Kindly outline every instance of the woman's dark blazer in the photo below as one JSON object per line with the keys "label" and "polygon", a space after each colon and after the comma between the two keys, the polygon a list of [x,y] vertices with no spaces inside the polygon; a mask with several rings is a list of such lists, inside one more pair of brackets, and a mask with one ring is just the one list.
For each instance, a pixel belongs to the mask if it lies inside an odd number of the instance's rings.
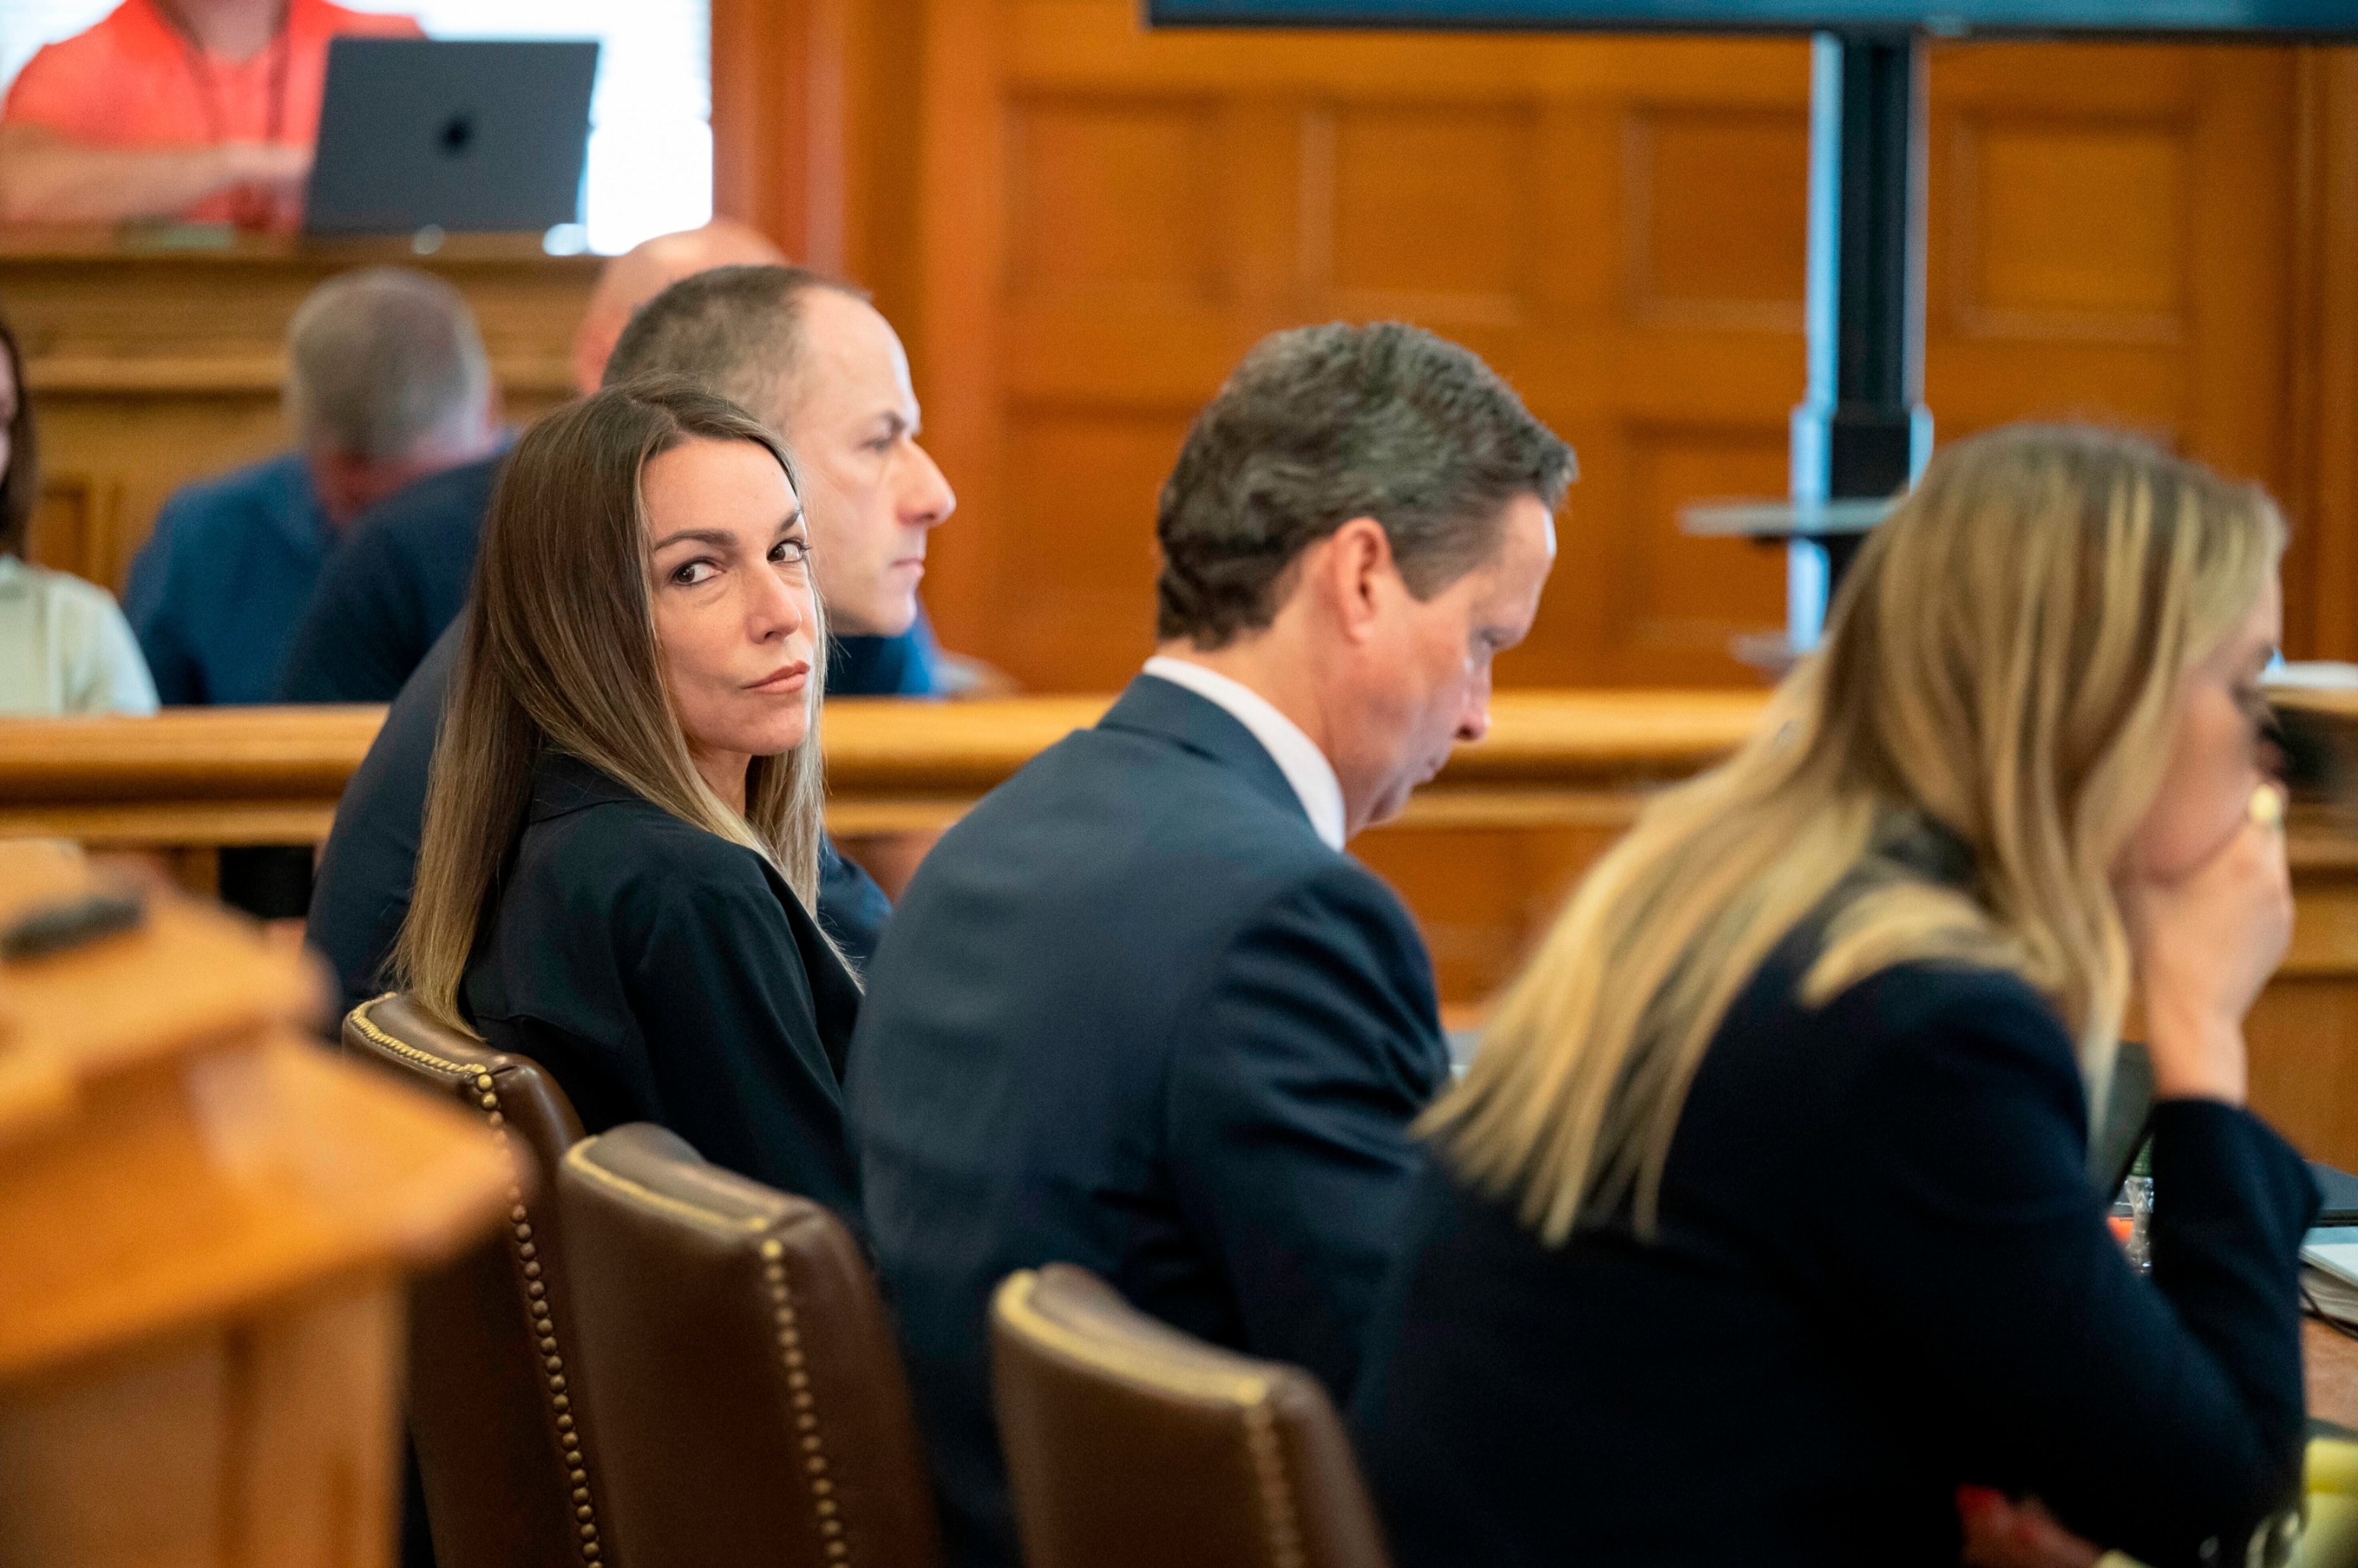
{"label": "woman's dark blazer", "polygon": [[575,758],[551,754],[536,771],[528,816],[462,979],[462,1010],[490,1044],[530,1056],[552,1072],[590,1132],[632,1120],[651,1120],[676,1131],[715,1164],[827,1205],[857,1227],[860,1205],[841,1123],[839,1081],[859,1002],[858,987],[793,893],[761,855],[685,823]]}
{"label": "woman's dark blazer", "polygon": [[1956,1564],[1961,1545],[1952,1492],[1963,1482],[2040,1497],[2070,1529],[2158,1568],[2240,1566],[2255,1529],[2296,1498],[2304,1428],[2296,1253],[2317,1199],[2300,1158],[2251,1113],[2212,1101],[2162,1102],[2154,1112],[2152,1280],[2131,1271],[2086,1173],[2086,1110],[2071,1041],[2046,1001],[2011,974],[1920,964],[1884,971],[1812,1011],[1794,993],[1816,944],[1807,932],[1789,941],[1740,996],[1699,1066],[1667,1161],[1659,1241],[1641,1244],[1624,1217],[1550,1250],[1502,1207],[1432,1172],[1412,1213],[1410,1248],[1373,1327],[1357,1413],[1366,1462],[1404,1568],[1497,1564]]}

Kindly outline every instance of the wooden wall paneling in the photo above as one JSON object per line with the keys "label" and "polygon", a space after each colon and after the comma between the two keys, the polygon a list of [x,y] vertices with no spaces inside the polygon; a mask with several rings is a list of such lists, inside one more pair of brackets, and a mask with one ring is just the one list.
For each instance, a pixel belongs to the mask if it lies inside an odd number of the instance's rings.
{"label": "wooden wall paneling", "polygon": [[714,0],[709,13],[715,211],[763,231],[799,262],[826,271],[840,270],[843,261],[846,0]]}
{"label": "wooden wall paneling", "polygon": [[1444,1002],[1459,1008],[1475,1007],[1497,993],[1523,964],[1532,946],[1550,926],[1582,874],[1623,829],[1614,825],[1504,828],[1425,828],[1397,827],[1378,829],[1356,840],[1352,850],[1395,888],[1414,889],[1413,914],[1432,957],[1438,991]]}
{"label": "wooden wall paneling", "polygon": [[2292,51],[2274,48],[2039,44],[1947,46],[1934,51],[1927,393],[1942,439],[2026,417],[2087,418],[2139,429],[2233,473],[2280,486],[2287,475],[2295,116]]}
{"label": "wooden wall paneling", "polygon": [[79,511],[82,529],[70,557],[52,553],[55,542],[45,529],[35,535],[34,559],[74,573],[119,592],[164,501],[185,482],[215,474],[284,449],[287,442],[276,393],[174,393],[150,396],[99,395],[49,390],[37,362],[28,377],[35,390],[44,447],[45,492],[88,497]]}
{"label": "wooden wall paneling", "polygon": [[847,6],[843,145],[843,272],[872,290],[880,308],[901,328],[913,354],[923,352],[916,332],[920,148],[924,133],[925,38],[922,0],[860,0]]}
{"label": "wooden wall paneling", "polygon": [[994,529],[1001,503],[1001,405],[997,394],[1004,246],[1003,110],[999,80],[1002,34],[992,8],[981,0],[925,0],[919,46],[924,62],[917,192],[922,222],[914,239],[916,297],[910,316],[921,353],[912,366],[925,412],[927,445],[958,496],[960,514],[929,537],[925,601],[949,643],[998,662],[1001,640],[989,629],[1044,609],[1001,595],[997,559],[1001,549],[1050,551],[1062,543],[1054,536],[1021,542],[1003,540]]}
{"label": "wooden wall paneling", "polygon": [[2250,1100],[2253,1108],[2308,1155],[2347,1169],[2358,1164],[2358,987],[2346,975],[2338,979],[2278,979],[2263,993],[2246,1022],[2250,1062]]}
{"label": "wooden wall paneling", "polygon": [[[1632,601],[1594,553],[1503,674],[1519,682],[1750,680],[1725,653],[1729,636],[1779,618],[1781,567],[1743,544],[1678,536],[1672,503],[1617,477],[1674,469],[1717,495],[1750,492],[1783,451],[1785,414],[1799,384],[1800,242],[1807,70],[1800,47],[1269,34],[1142,36],[1125,7],[1095,0],[931,0],[925,185],[957,210],[925,203],[925,351],[916,366],[943,464],[961,492],[964,516],[938,535],[928,596],[946,637],[1051,690],[1119,685],[1151,645],[1153,501],[1188,420],[1253,341],[1277,327],[1340,317],[1412,319],[1484,352],[1583,453],[1590,476],[1575,492],[1567,532],[1652,571]],[[1693,190],[1695,172],[1717,169],[1719,184]],[[1787,164],[1782,192],[1761,174]]]}
{"label": "wooden wall paneling", "polygon": [[401,243],[302,245],[267,239],[227,254],[158,255],[121,251],[107,237],[81,241],[0,236],[0,305],[19,334],[43,443],[44,492],[31,543],[32,557],[118,590],[164,500],[177,488],[286,448],[279,397],[285,327],[304,296],[323,278],[352,266],[384,263],[422,266],[451,280],[474,309],[511,421],[521,424],[570,395],[569,342],[599,264],[597,257],[549,257],[509,239],[456,239],[433,258],[416,258]]}
{"label": "wooden wall paneling", "polygon": [[2287,648],[2298,656],[2358,660],[2358,48],[2302,49],[2298,96],[2300,136],[2293,376],[2295,455],[2285,497],[2293,532],[2285,564]]}
{"label": "wooden wall paneling", "polygon": [[2291,948],[2247,1020],[2251,1105],[2309,1155],[2348,1169],[2358,1169],[2358,862],[2338,842],[2315,838],[2297,822],[2291,848],[2299,876],[2295,935]]}
{"label": "wooden wall paneling", "polygon": [[748,223],[773,237],[797,261],[869,288],[915,356],[919,351],[916,233],[925,80],[922,0],[715,0],[710,17],[716,212]]}
{"label": "wooden wall paneling", "polygon": [[106,484],[88,472],[59,473],[55,460],[45,453],[40,492],[26,544],[28,560],[99,582],[114,581],[114,534],[122,504],[121,486]]}
{"label": "wooden wall paneling", "polygon": [[2291,394],[2294,262],[2299,199],[2297,60],[2291,49],[2226,49],[2202,54],[2188,211],[2192,339],[2187,373],[2190,451],[2233,475],[2262,481],[2281,495],[2293,470]]}

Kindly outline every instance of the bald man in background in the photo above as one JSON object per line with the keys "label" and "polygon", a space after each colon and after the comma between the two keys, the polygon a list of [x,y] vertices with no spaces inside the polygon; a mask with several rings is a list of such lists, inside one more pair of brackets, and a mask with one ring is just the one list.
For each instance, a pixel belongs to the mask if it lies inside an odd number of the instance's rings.
{"label": "bald man in background", "polygon": [[730,265],[786,265],[789,259],[765,235],[730,219],[715,219],[701,228],[655,237],[611,260],[602,270],[576,335],[571,362],[576,388],[585,395],[600,388],[608,359],[636,310],[675,282],[709,269]]}
{"label": "bald man in background", "polygon": [[[405,489],[362,516],[333,567],[322,578],[294,643],[280,694],[286,701],[310,703],[389,703],[466,600],[482,519],[504,449]],[[715,267],[738,264],[779,265],[786,259],[771,241],[745,225],[719,218],[701,228],[654,238],[605,264],[578,330],[571,358],[576,388],[594,392],[614,345],[635,309],[676,281]]]}

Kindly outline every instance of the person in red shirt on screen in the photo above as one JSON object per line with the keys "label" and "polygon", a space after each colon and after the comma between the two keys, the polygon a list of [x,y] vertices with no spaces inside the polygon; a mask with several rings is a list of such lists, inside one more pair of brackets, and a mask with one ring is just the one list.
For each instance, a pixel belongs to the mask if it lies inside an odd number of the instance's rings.
{"label": "person in red shirt on screen", "polygon": [[413,17],[356,12],[324,0],[126,0],[92,28],[38,50],[9,87],[0,114],[0,222],[83,222],[148,217],[233,222],[254,228],[292,228],[297,223],[319,124],[330,39],[340,35],[423,37]]}

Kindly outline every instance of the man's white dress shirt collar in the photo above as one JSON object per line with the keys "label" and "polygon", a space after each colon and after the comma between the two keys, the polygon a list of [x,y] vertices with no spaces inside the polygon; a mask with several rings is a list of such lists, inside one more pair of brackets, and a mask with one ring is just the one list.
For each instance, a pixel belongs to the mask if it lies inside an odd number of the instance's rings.
{"label": "man's white dress shirt collar", "polygon": [[1145,662],[1144,673],[1182,687],[1216,704],[1241,723],[1260,743],[1279,767],[1300,801],[1316,835],[1332,849],[1342,850],[1346,835],[1345,806],[1337,777],[1328,759],[1302,730],[1260,694],[1232,678],[1200,665],[1170,656],[1157,655]]}

